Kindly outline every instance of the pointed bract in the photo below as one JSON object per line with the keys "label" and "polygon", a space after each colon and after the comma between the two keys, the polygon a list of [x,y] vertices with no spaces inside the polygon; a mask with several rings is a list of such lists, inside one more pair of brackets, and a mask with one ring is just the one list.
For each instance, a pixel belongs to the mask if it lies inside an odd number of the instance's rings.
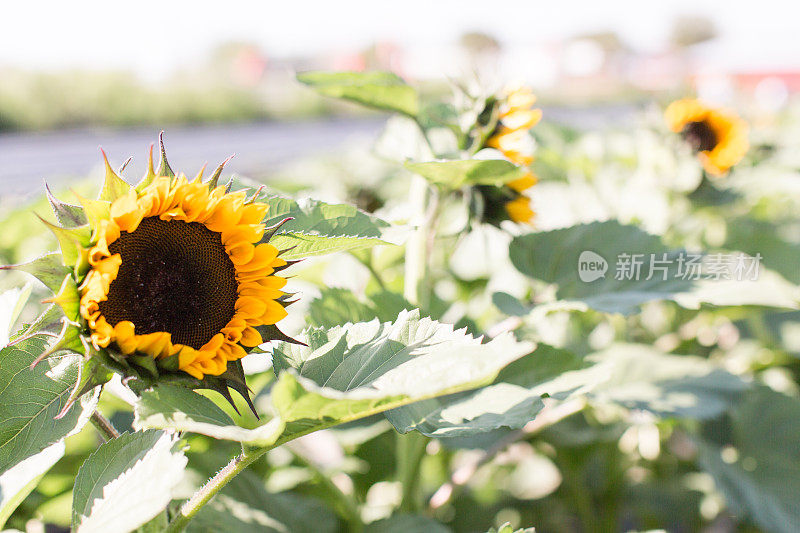
{"label": "pointed bract", "polygon": [[159,166],[157,172],[156,171],[157,176],[166,176],[171,178],[175,178],[175,173],[171,168],[168,162],[165,150],[163,139],[163,130],[159,135],[159,141],[160,159]]}
{"label": "pointed bract", "polygon": [[104,183],[98,198],[100,200],[113,201],[129,192],[131,186],[121,178],[117,174],[110,165],[106,153],[101,149],[104,161],[105,171]]}
{"label": "pointed bract", "polygon": [[59,200],[53,195],[46,181],[45,186],[46,196],[50,204],[54,214],[59,223],[66,227],[74,227],[83,225],[87,223],[86,217],[81,207],[65,203]]}

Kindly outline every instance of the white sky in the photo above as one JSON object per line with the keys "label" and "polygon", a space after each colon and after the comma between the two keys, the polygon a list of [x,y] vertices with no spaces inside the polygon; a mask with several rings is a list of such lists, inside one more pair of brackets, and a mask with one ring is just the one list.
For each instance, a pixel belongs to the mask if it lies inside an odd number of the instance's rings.
{"label": "white sky", "polygon": [[348,0],[262,1],[226,0],[206,3],[184,0],[139,0],[117,4],[111,0],[81,0],[63,1],[21,0],[0,3],[0,65],[26,66],[33,69],[54,69],[70,67],[129,69],[154,79],[180,65],[197,61],[218,43],[235,39],[259,43],[269,53],[280,56],[357,49],[377,40],[393,40],[402,45],[435,47],[452,44],[463,31],[480,30],[491,34],[506,44],[532,44],[588,31],[616,30],[627,43],[642,49],[658,50],[667,38],[673,17],[680,14],[704,14],[713,19],[722,38],[719,47],[722,62],[752,68],[800,68],[800,3],[789,0],[685,0],[663,1],[633,0],[493,0]]}

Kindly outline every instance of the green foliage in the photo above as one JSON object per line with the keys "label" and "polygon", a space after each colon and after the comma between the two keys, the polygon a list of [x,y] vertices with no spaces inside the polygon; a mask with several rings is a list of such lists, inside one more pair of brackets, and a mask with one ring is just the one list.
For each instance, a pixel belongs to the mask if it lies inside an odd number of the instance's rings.
{"label": "green foliage", "polygon": [[244,472],[232,482],[208,505],[200,512],[187,529],[191,533],[211,533],[221,531],[233,531],[244,533],[251,533],[297,531],[313,531],[323,533],[333,533],[338,531],[337,519],[328,509],[313,499],[289,493],[281,494],[268,493],[258,476],[250,472]]}
{"label": "green foliage", "polygon": [[[757,281],[745,281],[708,279],[708,271],[703,271],[699,280],[695,280],[693,275],[685,275],[688,271],[689,254],[681,250],[671,250],[656,236],[647,233],[634,226],[621,224],[614,220],[572,226],[568,228],[518,236],[513,239],[509,251],[512,263],[522,273],[545,282],[558,285],[558,298],[585,302],[591,308],[607,312],[631,314],[643,303],[655,300],[671,300],[690,308],[696,308],[702,303],[721,305],[757,305],[793,308],[797,306],[797,289],[788,284],[762,274]],[[607,270],[597,279],[582,281],[579,276],[581,254],[587,251],[599,255],[606,263]],[[640,266],[636,269],[632,254],[639,254]],[[621,271],[616,267],[623,262],[631,266]],[[692,254],[700,260],[700,254]]]}
{"label": "green foliage", "polygon": [[127,433],[101,445],[82,465],[75,480],[72,510],[72,529],[79,532],[130,531],[146,523],[166,508],[172,498],[172,490],[180,481],[187,460],[180,451],[174,451],[176,438],[164,432],[151,430],[146,432]]}
{"label": "green foliage", "polygon": [[290,260],[343,251],[352,251],[386,243],[382,238],[382,231],[388,226],[386,222],[362,212],[353,206],[344,204],[328,204],[310,199],[300,202],[288,198],[272,197],[266,200],[270,207],[265,223],[269,226],[277,224],[289,217],[294,218],[278,228],[270,242],[280,249],[287,250],[281,257]]}
{"label": "green foliage", "polygon": [[408,85],[394,73],[377,71],[375,72],[305,72],[297,75],[298,81],[307,85],[322,95],[349,100],[370,107],[382,110],[402,113],[412,117],[416,116],[419,110],[419,102],[416,90]]}
{"label": "green foliage", "polygon": [[455,190],[467,185],[501,185],[524,175],[525,170],[508,161],[502,160],[483,160],[473,159],[458,161],[440,161],[416,163],[406,163],[405,168],[414,173],[421,175],[431,183],[450,190]]}
{"label": "green foliage", "polygon": [[21,461],[41,451],[62,439],[86,421],[84,407],[91,413],[95,402],[87,401],[85,406],[74,404],[60,419],[55,419],[65,406],[78,374],[78,358],[73,356],[57,355],[42,361],[31,370],[30,365],[45,351],[46,341],[43,336],[34,336],[0,350],[0,441],[0,472],[4,472]]}
{"label": "green foliage", "polygon": [[699,442],[699,462],[713,477],[734,511],[740,516],[748,516],[764,530],[782,532],[796,531],[800,526],[800,510],[795,497],[800,489],[800,451],[797,446],[797,437],[800,428],[800,400],[765,389],[754,392],[731,413],[728,431],[722,434],[712,426],[706,429],[707,439]]}

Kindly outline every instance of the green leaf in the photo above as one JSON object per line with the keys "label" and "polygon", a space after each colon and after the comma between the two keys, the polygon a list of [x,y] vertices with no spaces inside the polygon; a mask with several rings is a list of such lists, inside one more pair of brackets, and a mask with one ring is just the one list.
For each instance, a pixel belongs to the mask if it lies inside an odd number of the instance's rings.
{"label": "green leaf", "polygon": [[244,471],[231,481],[211,502],[204,506],[187,527],[188,533],[214,533],[222,531],[241,533],[279,533],[312,531],[316,533],[333,533],[339,530],[336,516],[316,500],[289,493],[272,494],[267,492],[261,479],[250,471]]}
{"label": "green leaf", "polygon": [[749,385],[740,378],[714,365],[706,359],[694,356],[665,354],[645,345],[619,344],[592,355],[586,359],[596,365],[587,370],[601,378],[588,392],[593,402],[620,405],[630,409],[645,410],[662,417],[681,417],[697,419],[712,418],[727,410],[736,403]]}
{"label": "green leaf", "polygon": [[725,247],[731,249],[740,250],[753,256],[760,254],[763,259],[763,264],[769,268],[779,273],[792,283],[800,284],[800,271],[797,267],[797,259],[800,255],[800,243],[787,240],[782,237],[781,232],[776,231],[776,224],[771,221],[760,221],[747,218],[738,218],[730,221],[727,226],[726,240]]}
{"label": "green leaf", "polygon": [[469,436],[502,428],[518,429],[533,419],[543,407],[542,395],[557,397],[578,388],[583,384],[564,383],[570,372],[588,366],[580,358],[568,351],[541,344],[531,353],[511,363],[502,370],[492,384],[478,390],[418,402],[386,412],[387,419],[402,433],[417,430],[426,435],[439,438]]}
{"label": "green leaf", "polygon": [[34,336],[0,350],[0,473],[62,439],[84,423],[93,409],[96,398],[86,400],[83,406],[73,405],[61,419],[54,419],[67,403],[72,387],[77,379],[79,358],[72,356],[53,356],[41,361],[34,369],[30,368],[31,363],[46,350],[46,342],[44,336]]}
{"label": "green leaf", "polygon": [[433,519],[425,516],[406,514],[397,514],[385,519],[379,520],[366,525],[362,533],[447,533],[452,530]]}
{"label": "green leaf", "polygon": [[533,347],[530,343],[517,341],[509,334],[500,336],[486,343],[448,325],[419,317],[419,311],[403,311],[393,323],[381,323],[377,320],[324,330],[310,330],[307,334],[308,347],[285,344],[276,347],[273,353],[273,363],[280,376],[272,391],[273,404],[279,415],[288,425],[279,442],[286,441],[291,436],[358,419],[417,401],[471,389],[490,383],[503,367],[531,351]]}
{"label": "green leaf", "polygon": [[268,446],[275,442],[284,426],[278,419],[273,419],[256,429],[248,429],[236,426],[231,418],[210,399],[187,388],[168,384],[161,384],[150,390],[144,391],[138,399],[134,409],[134,427],[139,430],[147,428],[170,429],[204,434],[219,439],[224,439],[247,443],[253,446]]}
{"label": "green leaf", "polygon": [[370,305],[361,301],[350,290],[334,288],[332,289],[322,289],[320,297],[311,301],[308,313],[308,323],[313,327],[331,327],[349,323],[364,322],[377,318],[377,313]]}
{"label": "green leaf", "polygon": [[281,197],[271,197],[264,200],[270,206],[265,223],[269,226],[277,224],[288,217],[294,218],[278,228],[270,240],[279,250],[290,249],[280,256],[288,260],[349,250],[354,250],[387,243],[383,238],[384,231],[390,225],[378,218],[359,211],[356,207],[345,204],[331,204],[309,199],[298,201]]}
{"label": "green leaf", "polygon": [[47,471],[64,455],[65,447],[63,441],[59,441],[38,453],[24,460],[0,475],[0,529],[4,525],[15,509],[33,490]]}
{"label": "green leaf", "polygon": [[524,175],[526,170],[506,160],[486,160],[473,159],[469,160],[439,161],[416,163],[406,163],[405,167],[411,172],[421,175],[431,183],[451,189],[457,189],[467,185],[501,185]]}
{"label": "green leaf", "polygon": [[296,78],[322,95],[349,100],[373,108],[402,113],[412,117],[416,116],[419,110],[419,100],[416,90],[407,84],[399,77],[393,73],[376,71],[370,72],[327,72],[317,71],[299,73]]}
{"label": "green leaf", "polygon": [[755,523],[767,531],[790,533],[800,530],[800,508],[797,503],[797,496],[800,492],[800,448],[797,444],[800,431],[800,400],[765,389],[760,389],[752,394],[731,414],[729,438],[699,441],[699,459],[701,466],[712,475],[734,513],[738,515],[749,515]]}
{"label": "green leaf", "polygon": [[[511,261],[521,273],[558,286],[557,298],[581,301],[596,310],[626,314],[634,313],[640,304],[654,300],[672,300],[687,308],[697,308],[703,303],[718,305],[758,305],[797,308],[797,288],[762,271],[757,281],[702,279],[695,281],[686,264],[691,254],[678,250],[669,250],[658,237],[649,234],[634,226],[627,226],[613,220],[573,226],[567,228],[518,236],[512,240],[509,251]],[[621,268],[622,264],[633,265],[633,254],[640,254],[641,266],[637,276],[635,269]],[[705,256],[700,277],[706,276],[714,256]],[[579,262],[583,262],[585,281],[579,276]],[[650,265],[654,267],[651,277]]]}
{"label": "green leaf", "polygon": [[35,277],[54,293],[58,292],[66,276],[72,271],[63,264],[61,253],[53,252],[41,256],[29,262],[13,265],[4,265],[0,266],[0,270],[19,270],[27,273]]}
{"label": "green leaf", "polygon": [[187,460],[181,451],[174,451],[177,438],[165,432],[150,430],[144,432],[126,433],[101,445],[82,465],[75,480],[73,492],[72,529],[77,532],[130,531],[146,523],[162,511],[172,499],[172,490],[182,479]]}

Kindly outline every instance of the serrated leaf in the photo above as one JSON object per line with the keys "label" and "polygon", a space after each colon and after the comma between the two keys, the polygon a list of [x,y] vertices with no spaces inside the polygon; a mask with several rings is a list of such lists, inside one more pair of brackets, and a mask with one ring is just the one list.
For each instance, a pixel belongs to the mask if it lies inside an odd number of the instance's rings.
{"label": "serrated leaf", "polygon": [[135,417],[133,426],[137,429],[152,428],[194,432],[217,438],[242,442],[255,446],[268,446],[275,442],[284,426],[278,419],[273,419],[256,429],[248,429],[236,426],[231,418],[211,400],[187,388],[168,384],[161,384],[153,389],[144,391],[138,399],[134,409]]}
{"label": "serrated leaf", "polygon": [[469,160],[439,161],[416,163],[406,163],[405,167],[410,171],[420,175],[433,184],[452,189],[457,189],[467,185],[501,185],[524,175],[527,171],[506,160],[490,160],[473,159]]}
{"label": "serrated leaf", "polygon": [[376,71],[370,72],[324,72],[319,71],[299,73],[296,78],[322,95],[349,100],[370,107],[378,109],[398,112],[411,116],[416,116],[419,110],[419,100],[416,90],[407,84],[399,77],[393,73]]}
{"label": "serrated leaf", "polygon": [[34,336],[0,350],[0,473],[58,441],[83,424],[94,407],[95,399],[83,405],[76,404],[60,419],[54,419],[65,406],[78,375],[78,358],[73,356],[53,356],[41,362],[34,368],[30,368],[31,363],[45,351],[47,344],[44,336]]}
{"label": "serrated leaf", "polygon": [[335,288],[331,289],[322,289],[320,297],[311,301],[308,313],[308,323],[313,327],[331,327],[348,323],[364,322],[377,318],[377,313],[370,305],[361,301],[350,291],[345,289]]}
{"label": "serrated leaf", "polygon": [[511,363],[500,372],[492,384],[479,390],[422,401],[386,412],[386,418],[402,433],[414,430],[436,438],[470,436],[487,432],[500,428],[518,429],[533,419],[543,407],[542,395],[557,397],[567,392],[572,392],[586,383],[570,383],[566,378],[570,372],[584,367],[588,364],[571,352],[541,344],[531,353]]}
{"label": "serrated leaf", "polygon": [[70,273],[70,269],[63,264],[61,253],[53,252],[41,256],[29,262],[13,265],[4,265],[0,266],[0,270],[19,270],[32,275],[44,284],[49,289],[54,293],[58,292],[66,275]]}
{"label": "serrated leaf", "polygon": [[[800,448],[797,443],[800,432],[800,400],[766,389],[761,389],[751,394],[730,416],[730,438],[724,438],[719,442],[704,440],[699,442],[699,464],[713,476],[717,486],[725,496],[733,512],[739,516],[747,515],[764,530],[785,533],[800,531],[800,508],[797,503],[797,495],[800,491]],[[722,455],[722,447],[729,448],[735,457]]]}
{"label": "serrated leaf", "polygon": [[223,488],[219,494],[197,514],[187,527],[189,533],[206,533],[224,531],[240,533],[279,533],[312,531],[316,533],[333,533],[339,530],[338,521],[331,511],[313,499],[289,493],[272,494],[267,492],[261,479],[250,471],[244,471]]}
{"label": "serrated leaf", "polygon": [[[635,312],[640,304],[654,300],[672,300],[686,308],[696,308],[703,303],[718,305],[756,305],[797,308],[797,289],[765,272],[761,272],[757,281],[741,280],[692,279],[695,274],[685,275],[690,267],[685,266],[689,256],[683,250],[669,250],[658,237],[647,233],[634,226],[628,226],[612,220],[514,237],[509,248],[510,260],[521,273],[558,286],[558,299],[581,301],[600,311],[628,314]],[[635,267],[620,267],[621,262],[633,266],[632,254],[641,254],[637,260],[641,265],[637,274]],[[714,256],[707,256],[700,277],[707,277],[709,263]],[[584,269],[586,281],[582,281],[579,272],[579,261],[584,261]],[[593,263],[594,270],[586,270],[588,262]],[[589,252],[589,258],[580,259],[584,252]]]}
{"label": "serrated leaf", "polygon": [[706,359],[694,356],[665,354],[645,345],[620,344],[589,356],[588,361],[595,363],[591,370],[604,378],[598,381],[588,393],[593,402],[618,404],[630,409],[645,410],[662,417],[683,417],[697,419],[712,418],[729,409],[750,385],[740,378],[714,365]]}
{"label": "serrated leaf", "polygon": [[40,452],[22,461],[0,475],[0,529],[4,525],[15,509],[33,490],[44,475],[64,454],[65,446],[63,441],[59,441]]}
{"label": "serrated leaf", "polygon": [[187,460],[183,453],[174,449],[177,438],[163,431],[148,430],[144,432],[126,433],[101,445],[82,465],[75,480],[73,492],[72,521],[73,530],[80,533],[96,532],[100,533],[129,532],[146,523],[163,510],[171,501],[173,488],[181,481]]}
{"label": "serrated leaf", "polygon": [[380,244],[388,244],[383,238],[383,231],[390,225],[376,217],[367,214],[348,204],[331,204],[309,199],[297,201],[281,197],[273,197],[263,200],[270,206],[267,214],[266,225],[271,226],[277,224],[288,217],[294,218],[281,226],[270,240],[277,248],[288,251],[280,256],[288,260],[348,250],[360,249]]}
{"label": "serrated leaf", "polygon": [[530,343],[517,341],[510,335],[500,336],[486,343],[448,325],[419,317],[419,311],[403,311],[393,323],[381,323],[377,320],[324,330],[309,330],[307,347],[283,344],[273,350],[273,363],[280,376],[272,391],[273,404],[279,415],[287,424],[286,434],[302,434],[324,427],[358,419],[417,401],[471,389],[487,384],[509,363],[530,352],[533,347]]}

